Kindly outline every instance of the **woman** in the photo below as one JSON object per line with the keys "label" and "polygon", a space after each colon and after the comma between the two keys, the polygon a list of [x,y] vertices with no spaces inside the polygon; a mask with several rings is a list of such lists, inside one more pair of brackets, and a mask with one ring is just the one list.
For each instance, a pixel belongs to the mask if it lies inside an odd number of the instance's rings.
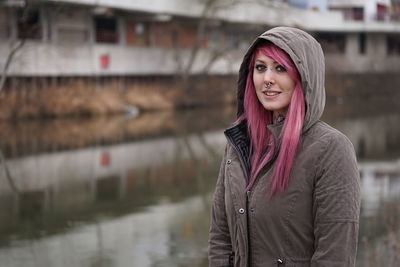
{"label": "woman", "polygon": [[266,32],[257,38],[246,53],[239,72],[238,95],[238,118],[234,126],[224,131],[228,140],[213,199],[209,240],[209,264],[213,267],[231,266],[242,267],[294,266],[298,267],[313,266],[354,266],[356,257],[360,200],[359,175],[353,146],[342,133],[319,120],[325,106],[324,69],[324,57],[320,45],[312,36],[298,29],[286,27],[277,27]]}

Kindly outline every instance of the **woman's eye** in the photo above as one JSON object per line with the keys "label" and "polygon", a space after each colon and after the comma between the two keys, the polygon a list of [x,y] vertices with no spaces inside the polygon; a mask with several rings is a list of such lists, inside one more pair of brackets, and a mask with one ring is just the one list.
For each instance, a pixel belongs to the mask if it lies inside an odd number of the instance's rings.
{"label": "woman's eye", "polygon": [[266,70],[266,66],[261,64],[256,64],[255,67],[256,70],[260,72],[262,72]]}
{"label": "woman's eye", "polygon": [[286,72],[286,70],[283,66],[279,65],[277,67],[276,65],[276,70],[279,72]]}

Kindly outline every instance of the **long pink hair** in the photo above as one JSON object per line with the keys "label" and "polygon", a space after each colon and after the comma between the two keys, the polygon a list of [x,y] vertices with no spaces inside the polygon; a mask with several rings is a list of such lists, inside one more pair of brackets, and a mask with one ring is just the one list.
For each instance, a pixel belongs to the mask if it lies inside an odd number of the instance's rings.
{"label": "long pink hair", "polygon": [[[278,150],[276,160],[273,166],[273,172],[270,191],[270,197],[285,190],[288,184],[290,175],[301,133],[304,120],[305,110],[304,96],[302,88],[300,75],[290,57],[281,49],[271,43],[264,43],[258,47],[254,51],[250,61],[244,97],[244,113],[239,120],[247,119],[248,130],[250,137],[251,149],[250,156],[251,164],[250,179],[246,190],[250,190],[262,168],[268,164],[273,160],[274,151]],[[260,53],[273,59],[285,68],[289,75],[295,82],[295,86],[285,119],[280,138],[280,144],[274,144],[274,138],[266,126],[273,123],[272,111],[266,110],[258,100],[253,82],[253,72],[257,53]]]}

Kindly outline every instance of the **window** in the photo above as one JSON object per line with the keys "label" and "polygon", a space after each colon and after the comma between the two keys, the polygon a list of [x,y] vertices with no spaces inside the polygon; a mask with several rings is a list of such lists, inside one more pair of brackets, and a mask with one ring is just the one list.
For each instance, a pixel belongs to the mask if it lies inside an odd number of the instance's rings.
{"label": "window", "polygon": [[223,32],[220,31],[216,28],[212,29],[210,29],[208,33],[208,39],[207,46],[210,48],[219,48],[222,46],[223,42],[223,36],[224,38]]}
{"label": "window", "polygon": [[79,44],[83,43],[88,42],[90,37],[89,32],[90,27],[87,18],[89,13],[84,10],[75,10],[71,8],[69,9],[66,8],[61,11],[57,13],[54,19],[53,27],[57,30],[57,41],[61,43],[70,43]]}
{"label": "window", "polygon": [[349,8],[330,8],[330,10],[334,11],[338,11],[343,13],[345,21],[346,20],[350,20],[363,21],[364,19],[364,8],[362,7],[357,7],[351,8],[351,7]]}
{"label": "window", "polygon": [[365,54],[366,52],[366,34],[364,33],[360,33],[358,36],[359,52],[361,54]]}
{"label": "window", "polygon": [[7,14],[5,10],[4,9],[0,9],[0,40],[5,39],[7,39],[8,35],[8,25]]}
{"label": "window", "polygon": [[148,46],[149,44],[148,24],[141,22],[137,22],[127,21],[126,26],[126,40],[128,45],[141,46]]}
{"label": "window", "polygon": [[17,35],[19,39],[34,39],[38,40],[42,39],[42,30],[40,18],[40,13],[38,9],[29,9],[31,10],[24,9],[21,9],[17,10]]}
{"label": "window", "polygon": [[353,8],[352,11],[352,18],[357,21],[361,21],[364,20],[364,9],[362,8]]}
{"label": "window", "polygon": [[307,1],[303,0],[290,0],[288,1],[290,5],[295,7],[303,9],[307,9],[307,3],[308,5]]}
{"label": "window", "polygon": [[390,55],[400,55],[400,35],[388,35],[387,38],[387,54]]}
{"label": "window", "polygon": [[395,21],[399,21],[400,19],[400,1],[398,0],[395,1],[393,0],[391,4],[390,11],[390,19]]}
{"label": "window", "polygon": [[226,47],[229,49],[240,49],[244,50],[248,48],[253,37],[249,37],[247,33],[233,30],[228,30],[226,33]]}
{"label": "window", "polygon": [[376,20],[381,21],[383,21],[387,19],[388,15],[388,10],[387,6],[381,4],[377,4],[376,9]]}
{"label": "window", "polygon": [[95,18],[95,22],[96,42],[101,43],[118,43],[118,38],[117,21],[115,18],[111,18],[102,16],[96,16]]}
{"label": "window", "polygon": [[316,33],[316,38],[320,43],[324,52],[327,53],[333,53],[331,54],[339,53],[343,53],[345,52],[346,42],[346,38],[345,34],[341,33],[318,33],[317,35]]}

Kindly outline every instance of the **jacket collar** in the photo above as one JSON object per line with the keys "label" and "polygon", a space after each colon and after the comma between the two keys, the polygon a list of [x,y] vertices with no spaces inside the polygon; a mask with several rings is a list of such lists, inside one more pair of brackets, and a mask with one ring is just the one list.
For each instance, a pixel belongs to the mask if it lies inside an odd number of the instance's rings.
{"label": "jacket collar", "polygon": [[247,126],[247,122],[248,121],[244,120],[239,123],[234,125],[231,127],[226,129],[224,132],[225,135],[228,140],[237,151],[239,154],[240,159],[245,169],[247,176],[250,172],[251,167],[250,162],[250,139],[248,133]]}
{"label": "jacket collar", "polygon": [[[251,169],[250,152],[250,138],[248,132],[247,126],[247,122],[248,121],[244,120],[228,128],[224,132],[225,136],[232,145],[237,151],[239,154],[240,159],[246,170],[247,174],[249,174]],[[267,126],[273,137],[275,146],[274,150],[274,154],[272,158],[275,158],[279,150],[280,144],[280,134],[283,127],[284,121],[273,124]]]}

